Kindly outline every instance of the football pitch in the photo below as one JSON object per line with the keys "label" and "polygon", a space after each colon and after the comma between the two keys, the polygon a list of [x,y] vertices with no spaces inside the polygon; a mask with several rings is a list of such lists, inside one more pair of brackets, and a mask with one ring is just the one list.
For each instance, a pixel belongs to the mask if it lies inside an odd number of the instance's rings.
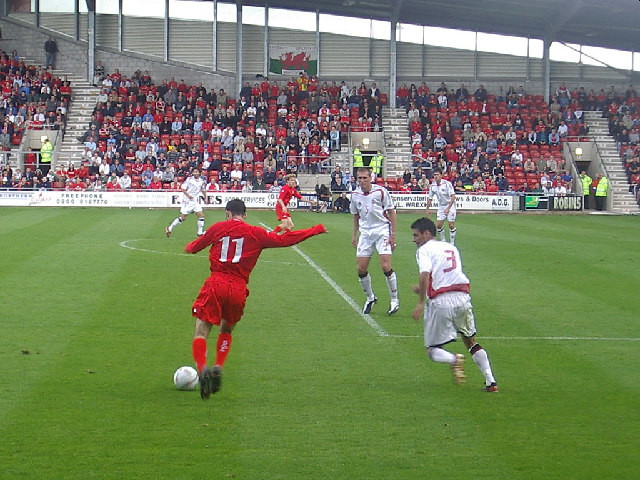
{"label": "football pitch", "polygon": [[[392,260],[399,282],[401,309],[395,316],[387,317],[388,293],[376,256],[369,267],[379,301],[369,316],[359,313],[364,297],[356,276],[351,215],[294,212],[297,228],[324,222],[329,232],[292,248],[265,250],[253,273],[245,316],[235,330],[220,392],[204,403],[197,392],[177,392],[172,382],[173,371],[181,365],[191,365],[192,302],[208,272],[208,254],[183,255],[183,246],[194,238],[197,223],[192,215],[167,240],[163,229],[179,212],[166,210],[63,208],[0,208],[0,275],[2,284],[0,327],[0,479],[211,479],[392,480],[439,479],[637,479],[640,465],[640,273],[638,255],[640,218],[586,215],[459,215],[457,244],[472,287],[479,341],[489,354],[501,390],[496,394],[482,393],[483,377],[467,354],[467,384],[454,386],[448,367],[428,361],[422,344],[421,327],[410,316],[417,300],[411,289],[418,277],[410,226],[419,213],[399,214],[398,246]],[[276,226],[273,211],[249,211],[248,223]],[[207,212],[207,225],[225,218],[220,210]],[[450,350],[466,354],[459,341]]]}

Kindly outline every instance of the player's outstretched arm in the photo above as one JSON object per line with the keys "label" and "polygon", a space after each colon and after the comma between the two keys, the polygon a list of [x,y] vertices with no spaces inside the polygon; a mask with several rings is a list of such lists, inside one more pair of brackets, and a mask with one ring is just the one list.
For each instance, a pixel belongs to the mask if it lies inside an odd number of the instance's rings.
{"label": "player's outstretched arm", "polygon": [[205,234],[199,237],[185,246],[185,252],[193,254],[197,253],[211,245],[215,241],[217,229],[216,229],[214,224],[206,230]]}
{"label": "player's outstretched arm", "polygon": [[313,236],[328,232],[323,224],[319,224],[307,229],[293,230],[281,235],[279,235],[274,232],[265,232],[264,248],[274,248],[291,246],[301,242]]}

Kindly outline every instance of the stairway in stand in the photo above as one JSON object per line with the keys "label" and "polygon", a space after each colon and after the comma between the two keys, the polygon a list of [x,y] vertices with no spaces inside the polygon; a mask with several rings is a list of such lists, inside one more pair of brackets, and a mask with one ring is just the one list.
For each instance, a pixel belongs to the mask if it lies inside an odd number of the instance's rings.
{"label": "stairway in stand", "polygon": [[304,173],[298,173],[298,181],[301,191],[306,193],[315,192],[315,187],[323,184],[328,187],[331,185],[331,178],[330,174],[334,171],[336,166],[339,165],[343,171],[347,171],[351,169],[351,157],[347,145],[343,143],[340,151],[335,151],[331,153],[331,167],[318,174]]}
{"label": "stairway in stand", "polygon": [[411,167],[411,146],[409,133],[407,116],[404,108],[398,108],[392,109],[388,107],[383,108],[382,122],[384,130],[385,146],[385,166],[384,170],[385,177],[397,178],[402,176],[405,169]]}
{"label": "stairway in stand", "polygon": [[77,167],[81,162],[84,145],[78,140],[89,128],[89,123],[94,109],[97,103],[97,98],[100,90],[92,85],[81,77],[63,72],[55,71],[55,75],[62,78],[66,77],[71,83],[72,93],[67,115],[67,121],[65,133],[63,141],[59,148],[58,153],[57,161],[67,165],[72,161]]}
{"label": "stairway in stand", "polygon": [[601,156],[602,162],[606,170],[612,197],[611,211],[615,213],[640,213],[640,208],[636,202],[633,194],[629,192],[629,183],[627,178],[622,160],[618,152],[615,140],[609,133],[607,119],[603,118],[601,112],[587,111],[585,114],[586,123],[589,128],[589,137],[596,143]]}

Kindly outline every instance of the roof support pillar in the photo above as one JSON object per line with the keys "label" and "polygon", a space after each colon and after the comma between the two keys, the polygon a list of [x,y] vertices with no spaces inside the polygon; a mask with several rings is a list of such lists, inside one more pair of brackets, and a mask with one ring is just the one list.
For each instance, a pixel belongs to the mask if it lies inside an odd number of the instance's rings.
{"label": "roof support pillar", "polygon": [[390,23],[390,53],[389,84],[388,100],[390,108],[395,109],[396,107],[397,74],[397,44],[396,40],[397,30],[397,21],[394,18]]}
{"label": "roof support pillar", "polygon": [[237,10],[236,29],[236,91],[234,95],[237,98],[242,87],[243,67],[243,35],[242,12],[242,0],[237,0],[236,3]]}

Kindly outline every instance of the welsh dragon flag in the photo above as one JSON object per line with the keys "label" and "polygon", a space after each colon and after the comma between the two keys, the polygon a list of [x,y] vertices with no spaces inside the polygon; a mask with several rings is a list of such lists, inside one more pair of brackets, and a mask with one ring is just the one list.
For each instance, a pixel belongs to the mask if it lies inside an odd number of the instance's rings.
{"label": "welsh dragon flag", "polygon": [[277,74],[290,75],[296,75],[303,71],[308,75],[317,75],[318,53],[316,46],[300,46],[296,47],[269,45],[269,72]]}

